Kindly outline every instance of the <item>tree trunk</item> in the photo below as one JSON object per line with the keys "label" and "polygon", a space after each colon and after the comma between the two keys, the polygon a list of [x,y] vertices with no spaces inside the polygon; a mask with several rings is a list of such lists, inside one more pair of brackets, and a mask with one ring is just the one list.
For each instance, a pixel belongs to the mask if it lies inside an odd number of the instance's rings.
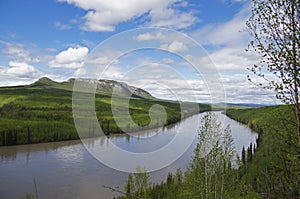
{"label": "tree trunk", "polygon": [[299,103],[300,102],[296,103],[296,114],[297,118],[298,132],[298,142],[300,145],[300,116],[299,107]]}
{"label": "tree trunk", "polygon": [[297,36],[296,32],[297,30],[295,18],[297,18],[295,11],[296,11],[297,6],[295,1],[293,1],[292,6],[292,25],[293,33],[292,52],[292,63],[294,71],[294,79],[293,77],[294,85],[293,84],[294,88],[293,87],[294,93],[295,105],[297,122],[298,136],[298,142],[300,145],[300,113],[299,108],[298,83],[298,77],[297,58],[297,51],[296,47],[297,41]]}

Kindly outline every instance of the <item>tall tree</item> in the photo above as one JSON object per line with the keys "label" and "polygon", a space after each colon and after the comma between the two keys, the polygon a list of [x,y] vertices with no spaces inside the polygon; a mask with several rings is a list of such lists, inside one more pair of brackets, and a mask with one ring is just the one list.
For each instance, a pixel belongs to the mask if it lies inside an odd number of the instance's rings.
{"label": "tall tree", "polygon": [[242,152],[242,163],[245,164],[246,164],[246,154],[244,146],[243,145]]}
{"label": "tall tree", "polygon": [[137,196],[142,197],[146,197],[146,192],[147,190],[150,186],[150,177],[146,171],[146,169],[139,166],[136,169],[135,173],[133,175],[133,180],[134,184],[133,187],[134,187],[137,194]]}
{"label": "tall tree", "polygon": [[234,156],[235,151],[231,131],[229,125],[223,130],[221,123],[217,119],[216,115],[212,113],[208,113],[201,119],[201,125],[198,132],[198,139],[199,141],[194,151],[194,156],[184,176],[183,188],[180,194],[181,198],[224,198],[229,188],[229,174],[231,171],[231,162]]}
{"label": "tall tree", "polygon": [[135,190],[134,186],[133,177],[131,173],[128,175],[128,179],[125,186],[125,192],[127,193],[127,197],[130,199],[132,194],[133,194],[134,190]]}
{"label": "tall tree", "polygon": [[258,64],[253,66],[250,70],[255,74],[267,81],[265,82],[256,82],[259,86],[277,91],[276,92],[276,97],[285,103],[294,105],[297,119],[298,135],[298,140],[300,144],[300,118],[299,95],[299,89],[300,83],[299,79],[300,61],[300,0],[253,0],[252,14],[246,24],[249,32],[253,39],[250,43],[248,50],[253,50],[261,55],[261,58]]}

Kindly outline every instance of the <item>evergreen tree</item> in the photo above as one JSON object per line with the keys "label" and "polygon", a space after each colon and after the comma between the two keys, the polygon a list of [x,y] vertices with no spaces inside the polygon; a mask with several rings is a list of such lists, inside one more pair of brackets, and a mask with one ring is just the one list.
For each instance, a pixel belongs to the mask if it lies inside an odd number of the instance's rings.
{"label": "evergreen tree", "polygon": [[252,160],[253,152],[252,143],[251,141],[249,148],[249,162],[253,161]]}
{"label": "evergreen tree", "polygon": [[245,164],[246,164],[246,154],[244,146],[243,145],[242,152],[242,163]]}

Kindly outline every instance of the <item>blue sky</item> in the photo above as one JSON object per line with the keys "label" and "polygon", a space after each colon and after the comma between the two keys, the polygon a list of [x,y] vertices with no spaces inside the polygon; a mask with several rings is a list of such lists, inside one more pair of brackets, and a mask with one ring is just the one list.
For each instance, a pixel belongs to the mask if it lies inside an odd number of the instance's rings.
{"label": "blue sky", "polygon": [[[181,52],[186,52],[186,57],[205,68],[208,63],[217,69],[226,95],[226,101],[230,102],[261,103],[274,103],[273,93],[257,89],[247,81],[246,75],[250,73],[245,69],[256,63],[258,58],[256,55],[244,52],[250,39],[245,29],[245,21],[249,18],[251,5],[248,0],[109,0],[29,0],[25,1],[17,0],[0,0],[0,86],[6,86],[32,83],[41,77],[46,76],[58,81],[62,81],[82,75],[88,55],[102,42],[114,35],[131,29],[149,27],[166,28],[183,33],[197,42],[202,46],[209,59],[205,59],[201,56],[193,55],[191,47],[171,34],[166,37],[162,36],[159,30],[155,33],[148,34],[144,31],[142,36],[149,37],[142,41],[160,42],[160,47],[166,51],[156,50],[145,50],[134,52],[123,56],[109,67],[109,71],[103,74],[100,78],[114,79],[126,82],[135,86],[143,87],[156,96],[168,99],[174,98],[167,90],[163,90],[161,85],[153,85],[158,79],[162,79],[162,74],[178,73],[196,94],[197,101],[204,102],[210,101],[212,88],[207,88],[206,84],[213,84],[205,81],[203,77],[198,77],[176,53]],[[170,75],[169,79],[166,76],[161,84],[166,84],[170,90],[177,90],[185,96],[189,96],[181,81]],[[131,44],[132,40],[127,40],[120,43],[110,52],[109,56],[118,55],[118,47]],[[129,72],[140,75],[140,81],[128,77]],[[106,65],[107,57],[100,57],[100,65]],[[146,78],[142,73],[149,74]],[[165,82],[174,82],[169,84]]]}

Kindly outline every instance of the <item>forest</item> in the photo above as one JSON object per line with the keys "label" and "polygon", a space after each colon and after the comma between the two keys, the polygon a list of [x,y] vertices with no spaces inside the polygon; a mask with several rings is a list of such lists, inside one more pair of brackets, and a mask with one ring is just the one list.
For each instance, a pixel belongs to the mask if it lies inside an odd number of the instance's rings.
{"label": "forest", "polygon": [[[299,163],[300,159],[300,146],[296,143],[298,142],[296,133],[296,118],[292,111],[293,106],[283,105],[281,106],[275,106],[247,109],[236,109],[228,110],[224,113],[231,118],[240,122],[248,126],[259,134],[256,143],[252,143],[244,148],[241,154],[235,154],[229,125],[224,129],[220,128],[221,124],[216,119],[213,113],[207,113],[202,122],[198,131],[198,138],[199,142],[194,151],[194,155],[185,172],[178,169],[176,173],[169,173],[166,181],[158,184],[154,184],[150,182],[148,173],[142,168],[137,168],[136,173],[130,174],[124,189],[124,195],[119,198],[196,198],[291,198],[300,198],[300,167]],[[210,148],[203,143],[210,143]]]}

